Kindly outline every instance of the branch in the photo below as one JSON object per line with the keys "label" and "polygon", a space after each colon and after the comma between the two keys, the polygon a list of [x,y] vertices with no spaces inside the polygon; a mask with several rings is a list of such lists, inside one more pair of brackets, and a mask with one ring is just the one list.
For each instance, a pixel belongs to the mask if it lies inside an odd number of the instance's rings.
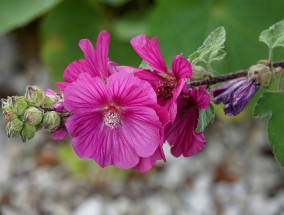
{"label": "branch", "polygon": [[[204,80],[200,81],[194,81],[190,83],[191,88],[192,87],[196,87],[204,85],[213,85],[222,82],[235,79],[238,78],[247,76],[248,72],[248,70],[242,70],[240,71],[225,75],[216,76],[209,79]],[[279,67],[284,68],[284,61],[279,61],[281,62],[276,62],[271,65],[275,68]]]}

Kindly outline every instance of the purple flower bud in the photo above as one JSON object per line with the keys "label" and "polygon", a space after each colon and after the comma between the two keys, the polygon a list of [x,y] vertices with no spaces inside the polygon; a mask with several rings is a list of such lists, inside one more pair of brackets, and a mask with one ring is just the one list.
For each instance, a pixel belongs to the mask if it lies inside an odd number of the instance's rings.
{"label": "purple flower bud", "polygon": [[213,90],[214,102],[217,104],[222,103],[226,103],[230,101],[233,93],[240,87],[245,83],[247,82],[247,79],[245,78],[237,78],[239,79],[235,79],[219,86]]}
{"label": "purple flower bud", "polygon": [[247,83],[239,88],[235,91],[232,97],[231,102],[225,104],[224,111],[226,115],[233,116],[237,115],[247,106],[249,102],[255,94],[255,93],[259,88],[260,85],[255,83],[256,82],[252,80]]}
{"label": "purple flower bud", "polygon": [[233,116],[237,115],[244,109],[255,94],[255,93],[259,88],[260,85],[253,79],[243,78],[239,78],[224,84],[214,89],[213,93],[214,97],[214,101],[216,104],[223,103],[224,103],[224,111],[226,115]]}

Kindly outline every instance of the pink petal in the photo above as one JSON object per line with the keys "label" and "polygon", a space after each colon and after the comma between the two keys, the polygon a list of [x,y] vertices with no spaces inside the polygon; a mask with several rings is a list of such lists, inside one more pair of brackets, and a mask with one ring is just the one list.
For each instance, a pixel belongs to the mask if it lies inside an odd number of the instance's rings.
{"label": "pink petal", "polygon": [[97,77],[93,77],[87,73],[82,73],[75,82],[68,85],[64,91],[64,107],[69,111],[77,114],[96,111],[107,103],[108,99],[108,94],[106,90],[106,86],[101,78]]}
{"label": "pink petal", "polygon": [[91,75],[95,77],[97,76],[101,76],[100,69],[97,64],[96,56],[95,55],[95,51],[93,46],[90,40],[88,39],[82,39],[79,41],[79,45],[81,49],[84,53],[86,60],[86,67],[90,68],[89,70]]}
{"label": "pink petal", "polygon": [[130,42],[133,48],[141,58],[147,62],[152,68],[160,72],[168,73],[168,71],[167,67],[160,50],[158,43],[157,37],[153,37],[152,39],[148,39],[146,36],[141,34],[133,38],[132,38]]}
{"label": "pink petal", "polygon": [[154,154],[149,157],[143,158],[141,158],[137,166],[136,167],[139,172],[146,172],[150,170],[156,163],[159,160],[165,160],[165,156],[163,151],[162,148],[163,147],[158,147]]}
{"label": "pink petal", "polygon": [[98,70],[102,77],[107,77],[109,76],[108,67],[108,52],[110,40],[110,36],[107,31],[103,30],[102,30],[98,36],[96,44],[95,59],[95,63]]}
{"label": "pink petal", "polygon": [[93,71],[91,69],[88,65],[87,61],[82,59],[81,60],[77,60],[68,65],[64,72],[63,76],[65,81],[71,83],[77,79],[80,73],[81,74],[82,72],[86,72],[92,75],[93,75]]}
{"label": "pink petal", "polygon": [[192,67],[190,63],[187,59],[182,57],[182,55],[176,55],[172,63],[172,70],[173,74],[176,78],[178,80],[186,78],[191,78],[192,76]]}
{"label": "pink petal", "polygon": [[152,108],[144,107],[134,107],[128,108],[122,116],[122,129],[125,139],[128,143],[135,151],[140,157],[148,157],[152,155],[156,150],[160,144],[161,140],[160,131],[162,127],[162,124],[156,112]]}
{"label": "pink petal", "polygon": [[144,80],[150,83],[154,89],[155,89],[157,85],[159,82],[163,82],[164,80],[160,75],[155,72],[153,72],[149,70],[142,70],[135,72],[134,75],[142,80]]}
{"label": "pink petal", "polygon": [[205,109],[209,106],[211,98],[210,95],[209,91],[208,93],[205,86],[201,86],[198,90],[195,88],[193,88],[189,90],[185,89],[184,92],[185,92],[191,97],[194,102],[194,108],[199,109]]}
{"label": "pink petal", "polygon": [[65,126],[62,126],[60,127],[54,131],[52,132],[51,133],[51,137],[55,140],[61,140],[65,138],[68,134],[67,130],[66,130]]}
{"label": "pink petal", "polygon": [[56,84],[58,88],[61,92],[64,92],[64,90],[67,86],[69,83],[67,82],[56,82]]}
{"label": "pink petal", "polygon": [[205,145],[206,141],[203,133],[198,133],[194,131],[196,127],[198,118],[198,110],[190,108],[183,116],[177,116],[175,121],[172,125],[167,125],[165,131],[165,138],[169,143],[172,147],[170,152],[176,157],[180,157],[178,156],[182,155],[186,157],[192,156],[202,149]]}
{"label": "pink petal", "polygon": [[122,106],[133,106],[152,105],[157,103],[156,93],[154,91],[150,84],[147,82],[135,77],[132,73],[120,72],[110,76],[107,84],[108,90],[113,101]]}
{"label": "pink petal", "polygon": [[[121,126],[117,128],[113,129],[108,127],[103,124],[103,117],[98,113],[92,113],[94,114],[83,116],[72,116],[68,118],[66,125],[69,132],[71,131],[74,136],[72,140],[72,145],[77,155],[82,158],[91,158],[95,160],[101,167],[105,167],[109,165],[113,165],[120,168],[126,168],[124,169],[132,168],[137,165],[139,161],[139,157],[131,147],[127,143],[123,134]],[[76,137],[76,134],[80,134],[81,135]]]}
{"label": "pink petal", "polygon": [[57,96],[57,94],[54,90],[50,89],[46,89],[45,91],[44,89],[44,93],[47,95],[52,96]]}

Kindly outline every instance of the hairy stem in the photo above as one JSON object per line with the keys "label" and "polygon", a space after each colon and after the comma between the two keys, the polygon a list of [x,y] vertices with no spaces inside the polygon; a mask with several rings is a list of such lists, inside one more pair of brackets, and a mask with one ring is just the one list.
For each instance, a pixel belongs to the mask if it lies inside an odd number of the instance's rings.
{"label": "hairy stem", "polygon": [[[192,87],[196,87],[204,85],[208,85],[207,86],[216,84],[222,82],[235,79],[238,78],[247,76],[248,72],[248,70],[243,70],[229,74],[217,76],[213,77],[209,79],[198,81],[194,81],[190,83],[191,88]],[[282,62],[276,62],[272,64],[272,67],[277,68],[275,67],[279,67],[284,68],[284,61],[280,61]]]}

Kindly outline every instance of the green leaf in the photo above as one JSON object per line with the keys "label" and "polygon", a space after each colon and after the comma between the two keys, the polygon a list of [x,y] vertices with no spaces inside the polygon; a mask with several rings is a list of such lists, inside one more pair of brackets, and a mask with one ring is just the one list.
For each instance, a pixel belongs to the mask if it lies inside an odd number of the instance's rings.
{"label": "green leaf", "polygon": [[48,65],[55,80],[62,80],[64,70],[72,61],[84,58],[84,56],[78,45],[79,40],[83,38],[88,38],[94,43],[99,31],[99,24],[98,19],[99,15],[96,10],[84,1],[74,0],[67,0],[69,1],[64,1],[44,18],[41,27],[41,38],[42,46],[41,53],[44,63]]}
{"label": "green leaf", "polygon": [[197,126],[195,130],[197,131],[195,132],[203,132],[205,128],[209,123],[214,121],[215,114],[214,112],[214,108],[213,104],[210,103],[209,107],[207,109],[203,109],[199,111],[199,115],[198,122]]}
{"label": "green leaf", "polygon": [[284,166],[284,138],[283,134],[284,130],[284,93],[282,92],[265,92],[259,99],[256,105],[253,113],[254,117],[259,118],[266,117],[264,116],[269,116],[267,127],[268,138],[271,145],[273,149],[273,151],[275,158],[279,161],[282,166]]}
{"label": "green leaf", "polygon": [[62,0],[7,0],[0,0],[0,34],[6,33],[7,32],[17,27],[19,27],[24,25],[46,12],[60,2]]}
{"label": "green leaf", "polygon": [[284,47],[284,20],[278,22],[262,32],[261,33],[259,37],[259,40],[265,43],[268,47],[272,49],[276,47]]}
{"label": "green leaf", "polygon": [[[63,2],[46,16],[44,18],[41,27],[41,43],[42,48],[41,53],[44,63],[48,66],[51,71],[53,78],[58,81],[62,80],[64,69],[73,61],[84,58],[83,52],[81,50],[78,46],[79,39],[87,38],[91,40],[95,47],[96,39],[101,29],[105,29],[102,20],[105,20],[107,13],[100,4],[91,4],[90,2],[82,0],[68,0]],[[130,42],[121,41],[111,35],[111,39],[109,53],[109,57],[111,60],[123,65],[130,65],[134,62],[137,64],[141,61],[138,56],[131,47]]]}
{"label": "green leaf", "polygon": [[223,49],[226,38],[226,33],[224,27],[219,27],[210,33],[203,43],[203,45],[197,49],[198,50],[189,56],[189,60],[194,64],[196,64],[201,61],[205,63],[210,63],[216,60],[219,61],[223,59],[225,57],[226,53]]}
{"label": "green leaf", "polygon": [[[220,62],[215,61],[213,72],[218,70],[218,74],[223,73],[228,73],[249,67],[252,63],[264,58],[267,52],[266,47],[259,45],[258,37],[260,32],[267,27],[279,20],[283,19],[283,15],[284,1],[274,0],[269,1],[269,5],[266,0],[260,0],[255,3],[249,3],[245,0],[232,0],[220,1],[204,0],[200,1],[196,0],[181,0],[175,1],[155,0],[155,6],[149,15],[148,26],[148,31],[151,36],[157,35],[159,40],[159,45],[165,59],[168,63],[172,62],[173,56],[182,53],[187,57],[200,46],[207,35],[219,26],[223,26],[226,30],[226,51],[228,54],[225,61]],[[275,49],[273,58],[275,62],[284,58],[284,49]]]}

